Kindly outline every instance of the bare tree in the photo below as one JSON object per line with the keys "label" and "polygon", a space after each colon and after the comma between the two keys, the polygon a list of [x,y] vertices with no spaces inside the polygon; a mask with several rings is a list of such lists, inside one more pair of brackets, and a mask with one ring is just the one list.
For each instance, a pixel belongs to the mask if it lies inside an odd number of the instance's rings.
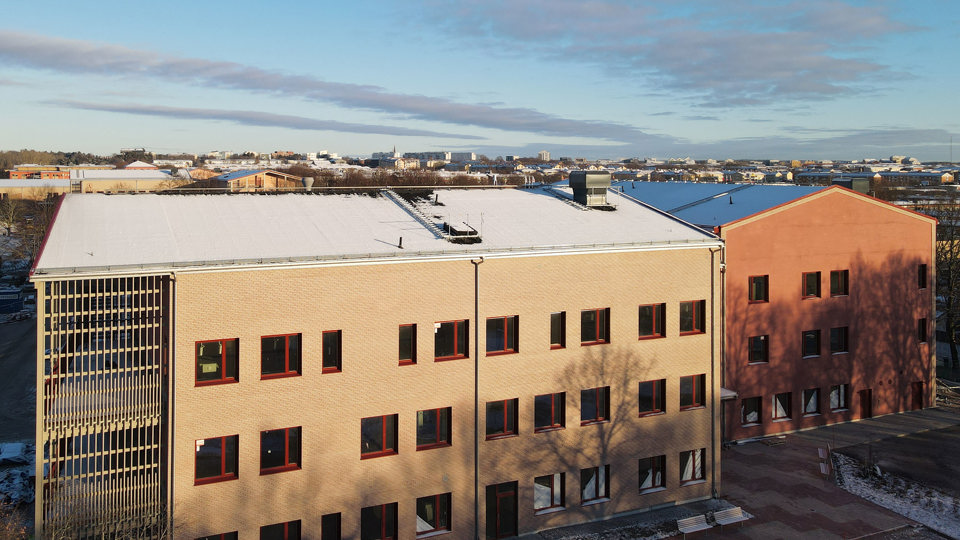
{"label": "bare tree", "polygon": [[960,369],[960,357],[958,357],[958,333],[960,333],[960,200],[956,199],[941,204],[930,214],[938,218],[939,222],[937,229],[936,258],[937,281],[936,285],[937,299],[937,307],[950,350],[951,366]]}
{"label": "bare tree", "polygon": [[23,204],[21,200],[12,198],[8,196],[0,201],[0,226],[5,227],[7,235],[11,234],[13,229],[17,224],[23,212]]}

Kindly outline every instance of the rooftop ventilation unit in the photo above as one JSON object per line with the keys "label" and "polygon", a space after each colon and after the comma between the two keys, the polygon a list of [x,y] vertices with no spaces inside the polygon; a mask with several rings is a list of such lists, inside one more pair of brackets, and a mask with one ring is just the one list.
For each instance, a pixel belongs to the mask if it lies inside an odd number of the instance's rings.
{"label": "rooftop ventilation unit", "polygon": [[589,171],[574,171],[570,173],[569,184],[573,192],[573,197],[575,201],[588,207],[595,208],[604,208],[609,207],[607,200],[607,191],[611,184],[611,176],[609,172]]}

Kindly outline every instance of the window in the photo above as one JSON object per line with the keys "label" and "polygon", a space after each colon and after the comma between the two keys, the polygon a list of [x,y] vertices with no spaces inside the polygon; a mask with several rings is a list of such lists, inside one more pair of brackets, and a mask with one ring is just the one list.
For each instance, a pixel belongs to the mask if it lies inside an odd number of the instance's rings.
{"label": "window", "polygon": [[442,531],[447,531],[451,530],[450,510],[451,508],[451,494],[447,493],[418,498],[417,503],[417,535],[419,536]]}
{"label": "window", "polygon": [[360,536],[361,540],[391,540],[396,538],[397,534],[397,502],[388,504],[366,507],[361,509],[361,532]]}
{"label": "window", "polygon": [[559,349],[565,347],[565,337],[566,323],[565,312],[557,312],[555,313],[551,313],[550,323],[551,327],[550,342],[551,349]]}
{"label": "window", "polygon": [[768,275],[764,275],[760,276],[751,276],[748,278],[749,302],[768,302]]}
{"label": "window", "polygon": [[399,365],[416,364],[416,324],[399,325],[399,356]]}
{"label": "window", "polygon": [[835,271],[831,271],[830,276],[830,292],[831,296],[845,296],[849,294],[849,270],[837,270]]}
{"label": "window", "polygon": [[333,331],[324,331],[322,334],[322,373],[329,373],[340,372],[342,369],[342,330],[335,330]]}
{"label": "window", "polygon": [[210,384],[231,383],[239,381],[238,370],[238,339],[204,341],[196,342],[195,348],[196,360],[196,385]]}
{"label": "window", "polygon": [[918,289],[926,289],[927,287],[928,272],[926,264],[918,264]]}
{"label": "window", "polygon": [[361,459],[397,454],[397,414],[371,417],[361,419]]}
{"label": "window", "polygon": [[291,521],[292,522],[281,523],[260,527],[260,540],[299,540],[301,537],[301,520]]}
{"label": "window", "polygon": [[805,389],[802,394],[803,404],[803,415],[815,415],[820,413],[819,394],[819,388]]}
{"label": "window", "polygon": [[565,393],[560,393],[548,394],[535,396],[535,432],[562,429],[565,425]]}
{"label": "window", "polygon": [[830,350],[832,354],[845,353],[849,351],[848,342],[848,327],[839,327],[830,329]]}
{"label": "window", "polygon": [[640,382],[638,394],[639,400],[639,415],[644,416],[663,413],[665,412],[665,379]]}
{"label": "window", "polygon": [[744,425],[753,425],[760,424],[762,420],[761,411],[762,402],[761,397],[751,397],[749,398],[744,398],[741,403],[741,423]]}
{"label": "window", "polygon": [[196,440],[195,451],[195,485],[236,479],[238,470],[238,435]]}
{"label": "window", "polygon": [[534,481],[534,510],[539,511],[562,508],[564,507],[565,477],[565,473],[554,473],[556,474],[536,477]]}
{"label": "window", "polygon": [[802,332],[802,357],[812,357],[820,355],[820,329],[815,330],[810,330]]}
{"label": "window", "polygon": [[705,407],[705,373],[700,375],[686,376],[680,378],[680,410],[702,407]]}
{"label": "window", "polygon": [[662,455],[639,459],[639,489],[641,493],[661,489],[665,487],[665,480],[663,475],[665,468],[665,455]]}
{"label": "window", "polygon": [[661,338],[665,336],[664,322],[665,316],[665,304],[659,304],[643,305],[639,306],[639,330],[638,334],[640,339]]}
{"label": "window", "polygon": [[582,469],[580,474],[581,486],[581,498],[582,504],[588,504],[594,502],[599,502],[609,498],[609,465],[604,465],[599,467],[594,467],[586,469]]}
{"label": "window", "polygon": [[290,335],[267,336],[261,337],[261,370],[262,378],[270,378],[301,375],[300,351],[300,334],[292,334]]}
{"label": "window", "polygon": [[792,406],[792,392],[788,392],[784,393],[775,394],[773,401],[773,420],[781,420],[790,419],[792,416],[791,404]]}
{"label": "window", "polygon": [[802,274],[802,295],[804,298],[819,297],[821,296],[821,272],[809,272]]}
{"label": "window", "polygon": [[417,411],[417,450],[420,450],[444,446],[449,446],[451,443],[451,407],[436,409]]}
{"label": "window", "polygon": [[688,301],[680,303],[680,335],[691,334],[705,333],[705,300],[698,301]]}
{"label": "window", "polygon": [[507,317],[496,317],[488,318],[486,322],[486,351],[488,355],[508,353],[513,353],[518,351],[517,335],[518,323],[518,316],[511,316]]}
{"label": "window", "polygon": [[321,518],[321,540],[341,540],[341,513],[325,514]]}
{"label": "window", "polygon": [[581,344],[585,345],[609,343],[609,308],[597,309],[581,310]]}
{"label": "window", "polygon": [[685,484],[703,481],[705,477],[704,468],[704,459],[705,449],[700,449],[680,452],[679,456],[680,460],[680,484]]}
{"label": "window", "polygon": [[581,425],[609,421],[609,386],[603,387],[581,390]]}
{"label": "window", "polygon": [[464,358],[468,356],[468,327],[469,325],[467,320],[460,320],[456,321],[440,322],[434,324],[435,332],[435,360],[443,360],[460,358]]}
{"label": "window", "polygon": [[486,490],[486,538],[505,538],[517,535],[518,517],[518,486],[516,481],[492,485],[487,485]]}
{"label": "window", "polygon": [[518,398],[488,402],[486,404],[486,438],[491,439],[516,435],[517,433],[517,406]]}
{"label": "window", "polygon": [[767,363],[769,360],[769,335],[763,335],[761,336],[753,336],[748,339],[749,353],[748,363]]}
{"label": "window", "polygon": [[196,539],[199,540],[238,540],[238,531],[233,531],[235,532],[217,534],[213,535],[206,536]]}
{"label": "window", "polygon": [[849,384],[840,384],[831,386],[830,395],[830,406],[832,411],[848,410],[849,394]]}
{"label": "window", "polygon": [[301,427],[295,427],[282,429],[261,431],[260,474],[267,474],[297,469],[301,469]]}
{"label": "window", "polygon": [[917,338],[920,343],[926,343],[928,339],[927,326],[927,318],[919,318],[917,322]]}

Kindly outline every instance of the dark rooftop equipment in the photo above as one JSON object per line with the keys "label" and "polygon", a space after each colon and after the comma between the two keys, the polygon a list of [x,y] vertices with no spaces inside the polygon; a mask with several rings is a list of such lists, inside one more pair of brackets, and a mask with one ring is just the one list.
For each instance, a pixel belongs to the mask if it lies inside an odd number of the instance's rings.
{"label": "dark rooftop equipment", "polygon": [[588,207],[605,207],[609,206],[607,200],[607,191],[611,184],[611,176],[609,172],[591,171],[574,171],[570,173],[569,184],[573,192],[573,197],[575,201]]}

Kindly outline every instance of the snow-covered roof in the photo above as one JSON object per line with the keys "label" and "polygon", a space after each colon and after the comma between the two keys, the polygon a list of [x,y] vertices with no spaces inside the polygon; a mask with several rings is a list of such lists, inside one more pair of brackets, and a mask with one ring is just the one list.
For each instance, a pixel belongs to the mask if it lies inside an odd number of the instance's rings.
{"label": "snow-covered roof", "polygon": [[154,169],[158,168],[155,165],[138,160],[131,163],[125,166],[126,169],[138,169],[143,168],[150,169]]}
{"label": "snow-covered roof", "polygon": [[[36,274],[182,268],[217,265],[279,264],[378,257],[413,258],[473,254],[513,253],[525,250],[548,252],[636,249],[654,245],[716,244],[716,237],[668,215],[611,193],[609,202],[618,205],[616,211],[586,210],[557,195],[557,190],[537,189],[434,190],[432,198],[417,201],[421,218],[390,197],[366,194],[300,194],[138,195],[68,194],[64,197],[35,268]],[[447,222],[462,230],[477,229],[483,241],[472,244],[452,243],[422,224],[422,220],[433,223]]]}
{"label": "snow-covered roof", "polygon": [[719,226],[769,209],[827,188],[829,186],[804,186],[777,184],[733,184],[623,181],[614,183],[617,189],[623,189],[624,193],[671,214],[685,221],[704,227]]}
{"label": "snow-covered roof", "polygon": [[27,188],[36,187],[40,188],[55,187],[70,187],[70,179],[46,178],[44,179],[0,179],[0,189],[5,188]]}
{"label": "snow-covered roof", "polygon": [[71,178],[79,180],[92,180],[103,179],[107,180],[134,179],[146,180],[153,179],[166,179],[171,177],[166,172],[155,169],[140,170],[134,169],[87,170],[83,169],[79,170],[71,170]]}

